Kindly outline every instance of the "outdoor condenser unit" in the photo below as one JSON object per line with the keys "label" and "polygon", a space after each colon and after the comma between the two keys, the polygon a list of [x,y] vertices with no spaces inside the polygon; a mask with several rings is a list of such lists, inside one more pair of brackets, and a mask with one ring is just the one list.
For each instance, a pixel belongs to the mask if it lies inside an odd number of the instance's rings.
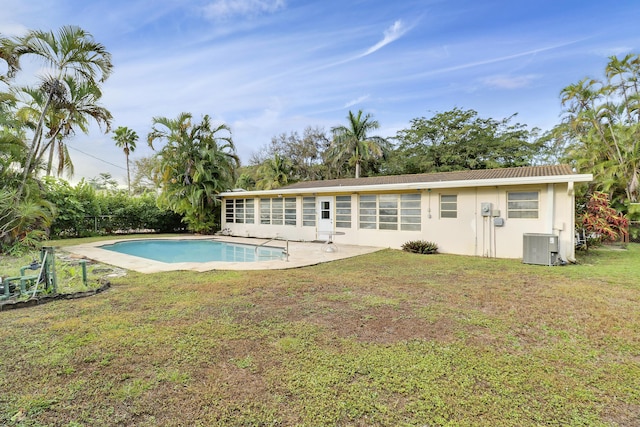
{"label": "outdoor condenser unit", "polygon": [[559,258],[559,244],[557,235],[549,234],[527,233],[523,235],[523,263],[531,264],[546,265],[550,266],[556,264]]}

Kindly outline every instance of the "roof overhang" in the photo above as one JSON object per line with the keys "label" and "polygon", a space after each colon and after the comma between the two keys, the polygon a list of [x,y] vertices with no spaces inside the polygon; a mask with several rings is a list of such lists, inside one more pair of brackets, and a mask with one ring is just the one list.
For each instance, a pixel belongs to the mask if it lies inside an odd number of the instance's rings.
{"label": "roof overhang", "polygon": [[219,197],[242,197],[277,196],[311,194],[358,193],[364,193],[398,191],[416,191],[432,189],[481,187],[544,184],[587,182],[593,181],[593,174],[572,174],[570,175],[561,175],[490,179],[476,180],[441,181],[367,185],[335,186],[330,186],[303,188],[283,188],[271,190],[233,191],[220,193]]}

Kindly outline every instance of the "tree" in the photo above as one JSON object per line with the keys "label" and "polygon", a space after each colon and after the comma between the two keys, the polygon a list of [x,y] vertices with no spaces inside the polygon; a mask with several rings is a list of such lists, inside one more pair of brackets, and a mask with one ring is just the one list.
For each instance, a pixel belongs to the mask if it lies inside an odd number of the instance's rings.
{"label": "tree", "polygon": [[287,185],[289,182],[289,175],[291,168],[290,162],[276,153],[273,158],[266,159],[263,163],[257,170],[257,175],[259,178],[256,182],[256,189],[263,190],[269,190],[278,188]]}
{"label": "tree", "polygon": [[18,58],[26,55],[40,59],[49,70],[49,74],[44,76],[41,90],[46,94],[28,151],[23,168],[23,175],[21,183],[16,194],[17,199],[21,197],[28,178],[32,172],[37,153],[37,149],[43,136],[46,117],[53,103],[63,102],[65,93],[69,90],[67,85],[70,78],[79,84],[99,85],[108,78],[112,70],[111,56],[102,44],[95,42],[91,34],[76,26],[64,26],[57,33],[34,30],[29,31],[25,36],[12,40],[13,50],[13,55]]}
{"label": "tree", "polygon": [[[248,172],[240,172],[237,180],[235,186],[236,188],[240,188],[246,190],[253,190],[256,186],[256,182],[252,174]],[[240,168],[241,171],[244,168]]]}
{"label": "tree", "polygon": [[19,56],[16,52],[16,43],[11,39],[2,36],[0,32],[0,58],[6,65],[7,69],[4,75],[0,74],[0,82],[6,82],[10,79],[14,77],[16,73],[20,68],[19,60]]}
{"label": "tree", "polygon": [[369,113],[364,116],[361,109],[355,116],[351,110],[347,116],[348,126],[337,126],[331,129],[333,139],[328,149],[328,158],[332,164],[339,172],[340,168],[347,164],[355,166],[355,177],[359,178],[361,174],[361,166],[364,161],[382,158],[384,154],[384,149],[388,143],[384,138],[377,136],[369,136],[368,133],[379,128],[379,124]]}
{"label": "tree", "polygon": [[129,128],[120,126],[114,131],[114,135],[113,139],[115,140],[116,146],[123,149],[126,158],[128,191],[131,192],[131,183],[129,163],[129,154],[135,151],[136,145],[138,138],[137,133]]}
{"label": "tree", "polygon": [[144,193],[148,191],[156,192],[160,185],[159,179],[157,172],[160,168],[160,160],[155,154],[150,156],[144,157],[134,160],[132,188],[135,194]]}
{"label": "tree", "polygon": [[[64,84],[63,89],[54,102],[50,102],[50,107],[44,119],[44,127],[46,131],[36,143],[34,150],[35,156],[33,163],[34,169],[43,164],[43,158],[47,158],[45,169],[47,177],[52,175],[53,161],[54,155],[57,150],[58,162],[56,172],[59,177],[66,170],[69,176],[73,175],[73,164],[69,155],[65,141],[78,129],[85,133],[89,132],[89,119],[93,119],[102,129],[103,125],[107,133],[110,128],[112,116],[110,112],[99,104],[102,93],[99,87],[92,83],[77,81],[73,76],[65,76],[62,80]],[[47,93],[40,88],[22,87],[15,90],[24,100],[23,106],[17,111],[17,116],[31,128],[35,128],[40,117],[47,99]]]}
{"label": "tree", "polygon": [[292,132],[288,135],[284,133],[272,138],[271,143],[266,151],[267,157],[258,162],[261,164],[268,158],[272,159],[277,155],[287,160],[289,164],[289,176],[294,180],[316,180],[326,178],[326,167],[323,163],[323,155],[331,143],[323,129],[318,127],[313,128],[309,126],[305,128],[302,136],[296,132]]}
{"label": "tree", "polygon": [[216,195],[223,191],[231,189],[235,181],[236,169],[239,165],[239,159],[235,152],[229,128],[224,123],[214,128],[209,116],[205,115],[200,123],[193,124],[191,113],[181,113],[175,120],[157,116],[153,120],[153,127],[148,136],[148,142],[152,149],[155,141],[162,141],[166,144],[156,152],[160,159],[157,172],[162,188],[162,192],[159,197],[159,203],[182,215],[189,228],[195,232],[211,232],[218,225],[219,213],[215,210],[220,205]]}
{"label": "tree", "polygon": [[88,184],[92,188],[97,191],[105,191],[107,192],[112,191],[116,191],[118,186],[118,182],[114,179],[110,173],[102,172],[96,177],[89,179]]}
{"label": "tree", "polygon": [[608,192],[614,201],[619,198],[625,203],[638,201],[640,194],[640,94],[638,80],[640,76],[640,55],[630,54],[622,58],[610,57],[605,69],[605,79],[586,78],[561,90],[561,101],[564,108],[563,123],[559,126],[564,132],[572,137],[569,153],[579,172],[593,173],[597,189]]}
{"label": "tree", "polygon": [[46,232],[55,215],[55,205],[41,198],[37,192],[33,195],[26,186],[24,197],[17,199],[15,195],[15,190],[0,186],[0,251],[18,254],[28,247],[36,246],[36,242],[47,237]]}
{"label": "tree", "polygon": [[544,147],[543,142],[535,140],[536,131],[528,131],[523,124],[509,124],[513,116],[500,120],[480,118],[477,111],[456,109],[450,111],[436,114],[430,118],[421,117],[411,120],[411,128],[398,131],[396,138],[400,144],[391,156],[389,173],[417,173],[483,169],[531,165]]}

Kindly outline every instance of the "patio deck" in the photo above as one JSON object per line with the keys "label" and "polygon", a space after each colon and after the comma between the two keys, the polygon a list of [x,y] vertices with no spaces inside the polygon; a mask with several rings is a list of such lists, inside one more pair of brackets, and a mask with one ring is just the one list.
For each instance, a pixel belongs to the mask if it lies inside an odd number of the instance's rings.
{"label": "patio deck", "polygon": [[[334,242],[337,252],[326,252],[322,250],[325,243],[313,242],[295,242],[289,241],[289,255],[288,260],[272,260],[249,262],[221,262],[217,261],[205,262],[194,262],[166,263],[144,258],[119,253],[101,248],[101,246],[118,242],[127,239],[115,239],[66,247],[64,251],[102,263],[107,264],[142,273],[151,273],[184,270],[201,272],[215,270],[271,270],[295,268],[323,263],[379,251],[383,248],[351,245]],[[270,240],[268,239],[231,237],[227,236],[181,236],[177,237],[164,237],[155,239],[206,239],[223,242],[259,245]],[[281,240],[272,240],[267,246],[285,248],[288,242]]]}

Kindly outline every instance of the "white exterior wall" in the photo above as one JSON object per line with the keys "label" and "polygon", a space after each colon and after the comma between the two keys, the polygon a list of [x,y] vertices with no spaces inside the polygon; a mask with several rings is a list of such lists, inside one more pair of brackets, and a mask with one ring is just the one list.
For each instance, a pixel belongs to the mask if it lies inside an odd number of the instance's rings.
{"label": "white exterior wall", "polygon": [[[563,260],[574,260],[574,207],[573,184],[562,183],[550,184],[545,183],[513,186],[496,186],[404,191],[392,192],[388,194],[421,193],[421,231],[359,229],[359,194],[351,193],[351,228],[337,228],[333,230],[345,233],[334,237],[334,243],[399,248],[406,242],[413,240],[425,240],[437,243],[441,253],[507,258],[523,258],[523,233],[551,233],[559,235],[560,255]],[[255,199],[255,215],[254,224],[226,223],[224,204],[223,209],[222,227],[230,230],[232,235],[245,237],[276,238],[298,241],[310,241],[327,238],[317,235],[317,211],[315,227],[302,226],[302,195],[296,195],[297,216],[296,225],[260,225],[260,203],[258,197],[245,197]],[[512,191],[537,191],[539,195],[538,219],[507,218],[507,193]],[[457,218],[440,218],[440,196],[444,195],[457,195]],[[504,220],[504,226],[494,226],[494,217],[482,217],[480,209],[482,202],[490,202],[495,215]],[[316,212],[318,206],[317,199],[322,196],[316,195]],[[237,198],[244,198],[241,192]]]}

